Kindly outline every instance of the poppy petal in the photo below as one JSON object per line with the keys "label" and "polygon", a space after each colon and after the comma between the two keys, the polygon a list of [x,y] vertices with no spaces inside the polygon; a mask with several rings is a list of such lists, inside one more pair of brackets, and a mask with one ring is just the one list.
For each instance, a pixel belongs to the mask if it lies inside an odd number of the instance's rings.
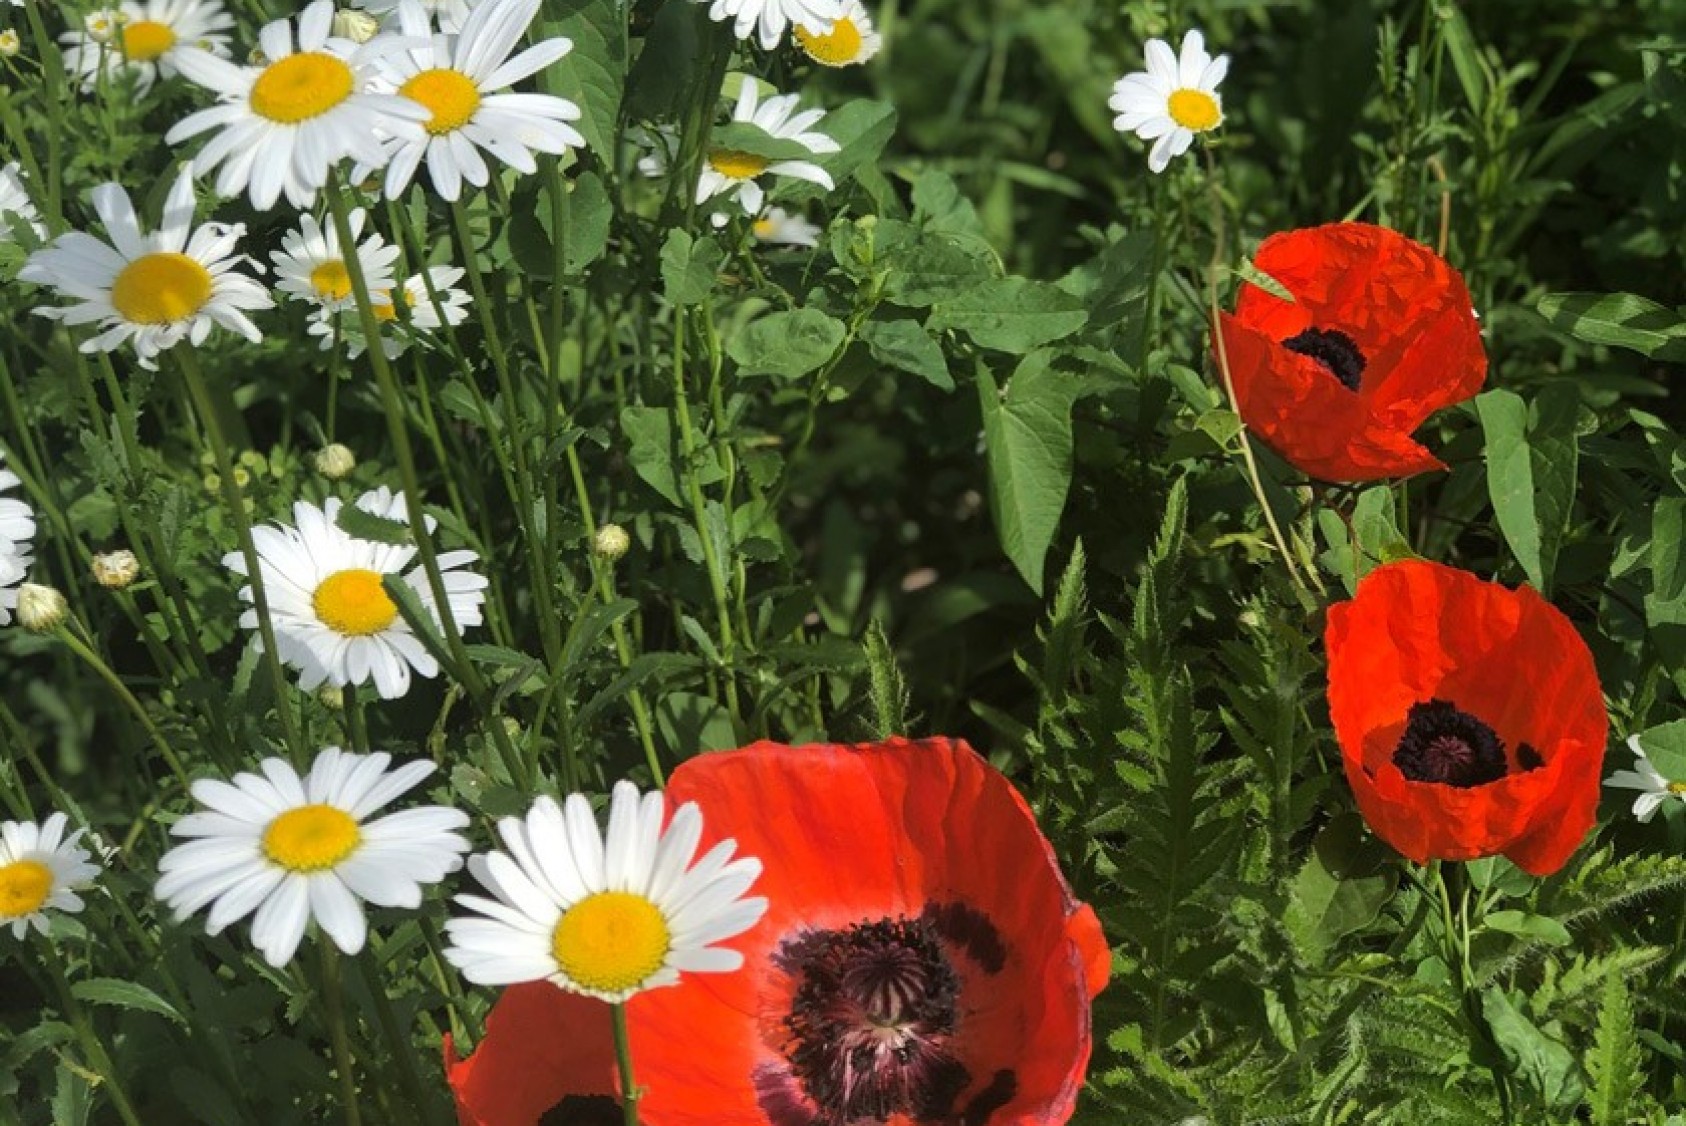
{"label": "poppy petal", "polygon": [[618,1093],[609,1005],[599,1000],[563,990],[543,980],[512,986],[505,990],[487,1018],[485,1036],[471,1056],[458,1061],[450,1035],[444,1037],[445,1074],[455,1097],[460,1126],[531,1126],[568,1097],[614,1096]]}

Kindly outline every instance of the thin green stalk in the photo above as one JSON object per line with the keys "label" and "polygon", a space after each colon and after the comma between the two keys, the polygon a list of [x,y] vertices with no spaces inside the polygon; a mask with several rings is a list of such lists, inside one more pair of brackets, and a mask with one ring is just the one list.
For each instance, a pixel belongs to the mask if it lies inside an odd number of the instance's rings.
{"label": "thin green stalk", "polygon": [[360,1126],[361,1114],[344,1009],[339,952],[326,935],[318,936],[317,944],[320,955],[319,965],[326,1018],[341,1096],[343,1119],[347,1126]]}
{"label": "thin green stalk", "polygon": [[611,1006],[613,1031],[618,1069],[621,1081],[624,1126],[639,1126],[638,1106],[640,1095],[636,1083],[624,1004],[617,1003]]}
{"label": "thin green stalk", "polygon": [[370,748],[365,715],[357,685],[349,684],[344,687],[342,696],[347,722],[347,734],[353,751],[360,754],[368,754]]}
{"label": "thin green stalk", "polygon": [[58,949],[49,942],[42,941],[46,953],[42,959],[67,1017],[117,1111],[127,1126],[143,1126],[110,1057],[81,1006],[72,993]]}
{"label": "thin green stalk", "polygon": [[226,507],[234,524],[241,552],[245,562],[266,663],[275,695],[276,712],[282,726],[286,743],[298,762],[302,762],[305,749],[299,738],[299,731],[288,705],[291,686],[280,659],[259,555],[256,549],[251,524],[235,474],[230,450],[198,363],[196,350],[184,344],[172,350],[210,442]]}
{"label": "thin green stalk", "polygon": [[426,1090],[415,1067],[414,1047],[399,1021],[389,998],[372,948],[366,946],[358,959],[359,968],[375,1003],[376,1017],[398,1069],[400,1082],[406,1098],[425,1122],[431,1124],[439,1121],[435,1103],[427,1097]]}
{"label": "thin green stalk", "polygon": [[73,619],[74,630],[71,623],[62,624],[53,633],[60,640],[110,687],[141,724],[169,768],[185,789],[191,785],[191,780],[181,761],[141,703],[82,635],[81,623]]}

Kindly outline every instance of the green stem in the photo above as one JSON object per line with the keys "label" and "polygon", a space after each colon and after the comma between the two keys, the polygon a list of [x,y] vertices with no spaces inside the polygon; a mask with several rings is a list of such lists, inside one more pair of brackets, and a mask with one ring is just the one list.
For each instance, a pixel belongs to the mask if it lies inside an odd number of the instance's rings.
{"label": "green stem", "polygon": [[372,949],[366,946],[358,960],[359,967],[375,1004],[377,1020],[397,1065],[400,1082],[405,1095],[424,1122],[433,1123],[438,1119],[434,1102],[429,1099],[415,1066],[414,1048],[398,1019],[384,985],[378,963]]}
{"label": "green stem", "polygon": [[624,1004],[617,1003],[611,1006],[613,1031],[618,1069],[621,1080],[623,1113],[625,1126],[639,1126],[638,1106],[640,1095],[635,1080],[630,1042]]}
{"label": "green stem", "polygon": [[120,1116],[127,1126],[142,1126],[141,1120],[120,1080],[110,1057],[70,988],[58,949],[49,942],[42,942],[47,951],[42,961],[46,968],[70,1022]]}
{"label": "green stem", "polygon": [[[361,1114],[344,1010],[339,952],[327,935],[319,935],[317,942],[320,958],[321,984],[328,1028],[341,1096],[345,1126],[360,1126]],[[373,347],[379,348],[378,337],[371,340]]]}
{"label": "green stem", "polygon": [[54,633],[64,644],[105,682],[137,718],[169,768],[185,789],[191,786],[191,780],[181,761],[141,703],[91,645],[77,635],[81,628],[79,621],[74,631],[68,623],[59,627]]}

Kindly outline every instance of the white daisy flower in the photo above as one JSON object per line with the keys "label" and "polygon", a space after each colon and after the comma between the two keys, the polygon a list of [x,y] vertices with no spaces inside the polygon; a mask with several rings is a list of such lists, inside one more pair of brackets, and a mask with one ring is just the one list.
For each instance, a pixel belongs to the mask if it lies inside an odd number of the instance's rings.
{"label": "white daisy flower", "polygon": [[860,0],[843,0],[842,12],[832,24],[829,31],[818,28],[811,29],[798,20],[793,29],[793,36],[804,53],[817,63],[830,67],[842,67],[864,64],[876,55],[882,46],[882,38],[875,30],[869,13]]}
{"label": "white daisy flower", "polygon": [[221,56],[229,55],[229,33],[235,22],[218,0],[128,0],[119,7],[116,30],[99,40],[93,34],[70,32],[60,37],[67,71],[81,78],[84,90],[94,89],[102,71],[109,80],[127,72],[134,75],[138,94],[146,94],[157,79],[173,77],[177,72],[176,62],[183,47],[193,47]]}
{"label": "white daisy flower", "polygon": [[366,942],[367,922],[361,904],[412,909],[421,905],[422,889],[460,868],[469,844],[457,831],[470,823],[464,812],[441,806],[422,806],[371,820],[367,818],[426,779],[436,769],[430,760],[411,761],[389,771],[390,754],[356,755],[331,746],[321,750],[303,779],[284,759],[263,759],[259,774],[240,772],[229,782],[207,779],[192,784],[191,795],[206,810],[186,815],[171,828],[172,835],[192,839],[171,849],[161,860],[155,894],[173,910],[178,923],[209,905],[206,929],[212,936],[254,912],[251,941],[273,967],[289,963],[312,920],[347,954],[357,954]]}
{"label": "white daisy flower", "polygon": [[[350,272],[339,244],[338,231],[332,223],[322,224],[310,213],[300,213],[299,227],[284,236],[281,249],[270,256],[277,277],[276,288],[295,300],[304,301],[329,311],[355,306]],[[389,290],[393,284],[393,268],[399,256],[399,247],[386,244],[378,232],[361,239],[367,212],[358,207],[348,216],[355,248],[364,278],[371,292]]]}
{"label": "white daisy flower", "polygon": [[[757,178],[764,174],[804,180],[830,190],[835,186],[829,174],[812,162],[797,160],[772,160],[740,149],[714,148],[709,152],[699,179],[695,199],[698,204],[721,195],[736,199],[746,215],[758,215],[766,196]],[[751,126],[765,133],[769,139],[791,141],[815,155],[839,152],[840,146],[836,140],[811,128],[824,118],[824,111],[815,108],[797,113],[798,95],[775,95],[761,103],[755,79],[744,77],[732,117],[733,124]]]}
{"label": "white daisy flower", "polygon": [[[337,688],[373,682],[383,699],[399,698],[409,690],[412,670],[424,677],[437,676],[438,664],[411,630],[382,586],[383,575],[402,573],[418,553],[414,545],[393,545],[355,538],[337,524],[342,501],[331,497],[320,507],[302,501],[294,503],[295,526],[268,525],[252,529],[280,659],[300,671],[300,690],[313,691],[325,683]],[[457,550],[438,554],[451,616],[458,630],[481,624],[487,578],[462,569],[479,558],[473,551]],[[404,496],[383,487],[364,494],[355,503],[359,509],[390,521],[409,524]],[[443,629],[424,569],[418,565],[402,577]],[[237,551],[224,556],[223,564],[238,575],[248,575],[244,555]],[[254,632],[254,644],[261,644],[255,607],[244,612],[239,625]],[[239,590],[242,601],[252,602],[250,585]],[[425,525],[431,533],[437,524],[430,516]]]}
{"label": "white daisy flower", "polygon": [[843,16],[844,0],[712,0],[708,15],[715,22],[733,20],[735,37],[745,41],[758,30],[762,49],[771,50],[777,46],[788,24],[798,24],[804,27],[829,31],[834,21]]}
{"label": "white daisy flower", "polygon": [[702,815],[693,802],[680,807],[663,831],[664,799],[658,791],[640,797],[636,786],[622,781],[614,787],[606,841],[585,796],[572,793],[562,807],[549,797],[538,798],[524,820],[505,817],[497,828],[508,851],[471,856],[468,870],[496,899],[460,894],[456,901],[482,915],[449,921],[446,957],[474,984],[503,985],[545,979],[562,988],[618,1003],[643,990],[677,983],[682,972],[731,972],[744,963],[740,952],[713,946],[753,927],[769,906],[764,898],[743,898],[763,867],[757,858],[732,859],[736,841],[724,840],[693,865],[702,830]]}
{"label": "white daisy flower", "polygon": [[1635,756],[1635,770],[1617,770],[1603,783],[1607,787],[1640,791],[1632,806],[1632,813],[1641,823],[1648,823],[1655,815],[1664,802],[1672,798],[1686,802],[1686,780],[1672,780],[1660,773],[1649,759],[1641,744],[1639,734],[1628,737],[1627,745]]}
{"label": "white daisy flower", "polygon": [[[390,291],[372,291],[373,311],[378,322],[391,326],[391,332],[382,338],[383,351],[389,360],[401,355],[412,337],[430,335],[445,323],[455,327],[467,319],[471,294],[455,285],[466,275],[462,267],[434,266],[407,279],[397,293],[397,306]],[[360,314],[352,305],[331,316],[324,314],[314,318],[307,331],[321,340],[320,348],[330,349],[336,336],[346,344],[350,358],[355,359],[367,349]],[[408,334],[399,320],[398,305],[406,309],[409,317]]]}
{"label": "white daisy flower", "polygon": [[[0,495],[0,552],[0,557],[21,555],[29,551],[29,544],[37,530],[31,507],[21,499]],[[15,488],[21,484],[21,479],[12,471],[4,468],[6,455],[4,450],[0,450],[0,494]]]}
{"label": "white daisy flower", "polygon": [[39,222],[39,215],[24,186],[19,163],[12,162],[0,167],[0,243],[13,242],[11,221],[14,219],[30,227],[38,241],[45,241],[48,230]]}
{"label": "white daisy flower", "polygon": [[79,303],[64,307],[40,307],[33,311],[71,326],[96,323],[101,331],[80,345],[82,353],[110,352],[126,342],[133,343],[142,368],[155,369],[157,355],[186,339],[197,348],[217,325],[255,342],[262,336],[246,312],[273,307],[265,287],[237,270],[250,260],[237,251],[244,225],[209,222],[193,228],[194,195],[191,177],[184,169],[171,188],[164,205],[161,225],[155,233],[142,235],[128,192],[112,182],[93,189],[92,202],[111,240],[110,244],[84,232],[68,232],[31,255],[18,279],[47,286]]}
{"label": "white daisy flower", "polygon": [[102,44],[108,43],[117,38],[124,16],[118,9],[108,8],[99,8],[85,14],[83,18],[84,34],[95,43]]}
{"label": "white daisy flower", "polygon": [[751,225],[752,234],[760,242],[813,248],[817,246],[821,229],[801,215],[789,213],[779,206],[766,209]]}
{"label": "white daisy flower", "polygon": [[20,36],[16,30],[8,28],[0,31],[0,57],[15,57],[20,53],[22,45]]}
{"label": "white daisy flower", "polygon": [[409,99],[371,91],[368,85],[382,57],[407,45],[400,37],[378,36],[363,45],[330,35],[333,0],[315,0],[300,15],[296,47],[290,20],[267,23],[258,35],[263,66],[239,66],[198,49],[182,49],[175,65],[186,78],[221,95],[221,104],[186,117],[165,135],[171,145],[212,130],[218,130],[193,159],[193,172],[200,176],[221,165],[216,184],[217,193],[227,198],[248,190],[253,207],[267,211],[283,193],[294,208],[309,207],[333,166],[346,157],[375,168],[384,163],[384,137],[422,137],[428,110]]}
{"label": "white daisy flower", "polygon": [[557,155],[585,145],[584,137],[568,122],[579,120],[582,110],[573,102],[547,94],[499,92],[555,63],[573,48],[570,40],[560,37],[543,40],[510,58],[540,8],[540,0],[485,0],[468,15],[459,35],[429,35],[428,16],[417,0],[403,0],[398,10],[401,32],[419,45],[387,59],[381,67],[381,85],[424,106],[430,113],[423,136],[395,139],[385,176],[385,196],[395,200],[411,182],[424,156],[434,188],[447,202],[459,199],[463,182],[483,188],[491,176],[481,149],[526,175],[537,171],[533,151]]}
{"label": "white daisy flower", "polygon": [[76,890],[89,886],[100,871],[90,860],[90,852],[79,844],[83,829],[64,836],[68,818],[62,813],[52,813],[42,823],[11,821],[0,822],[0,927],[10,926],[13,938],[22,939],[31,927],[45,936],[50,930],[49,910],[73,914],[81,911],[85,903]]}
{"label": "white daisy flower", "polygon": [[1172,158],[1188,150],[1196,134],[1214,130],[1223,123],[1222,103],[1217,88],[1228,72],[1229,56],[1213,57],[1206,51],[1202,32],[1190,29],[1183,40],[1179,58],[1164,40],[1150,39],[1145,48],[1147,71],[1130,74],[1116,82],[1108,106],[1118,113],[1113,125],[1120,132],[1133,132],[1142,139],[1155,141],[1148,158],[1151,171],[1163,172]]}
{"label": "white daisy flower", "polygon": [[[457,32],[462,28],[470,13],[483,0],[418,0],[426,14],[436,19],[440,30],[448,34]],[[404,0],[351,0],[354,6],[384,19],[389,26],[397,24],[399,10]]]}

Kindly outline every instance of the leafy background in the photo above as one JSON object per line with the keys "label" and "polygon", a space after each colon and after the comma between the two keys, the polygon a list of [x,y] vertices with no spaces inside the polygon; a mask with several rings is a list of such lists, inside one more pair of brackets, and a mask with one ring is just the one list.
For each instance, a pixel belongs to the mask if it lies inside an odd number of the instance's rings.
{"label": "leafy background", "polygon": [[[1365,832],[1346,789],[1322,702],[1322,605],[1288,581],[1236,456],[1238,432],[1206,359],[1209,267],[1226,301],[1244,255],[1270,232],[1355,216],[1444,245],[1476,295],[1492,365],[1486,392],[1430,422],[1425,438],[1453,468],[1395,488],[1312,490],[1261,449],[1267,498],[1332,599],[1376,562],[1413,553],[1547,591],[1593,646],[1619,739],[1655,730],[1656,760],[1685,778],[1686,576],[1686,421],[1668,383],[1686,352],[1684,8],[1670,0],[1127,3],[917,0],[877,8],[889,49],[864,71],[815,73],[786,55],[748,59],[767,80],[830,106],[838,192],[788,191],[779,200],[827,226],[816,254],[755,247],[738,225],[717,233],[676,194],[634,175],[634,131],[706,117],[727,58],[686,0],[547,2],[545,31],[573,37],[577,51],[548,81],[584,106],[589,144],[563,206],[519,179],[468,209],[495,316],[406,370],[406,415],[446,537],[483,553],[496,607],[456,677],[420,686],[402,707],[363,708],[373,744],[433,754],[447,769],[437,794],[490,823],[538,789],[589,787],[763,735],[791,741],[932,732],[964,735],[1021,784],[1116,947],[1080,1122],[1495,1123],[1501,1081],[1521,1122],[1686,1122],[1686,819],[1681,802],[1644,827],[1613,797],[1599,832],[1560,875],[1535,881],[1500,860],[1468,865],[1460,888],[1475,907],[1469,994],[1453,988],[1427,883]],[[183,799],[133,714],[62,643],[0,632],[0,726],[8,797],[74,810],[115,846],[110,905],[62,925],[76,988],[153,1121],[316,1123],[334,1115],[316,984],[160,918],[144,893]],[[111,371],[137,415],[119,412],[103,371],[26,311],[36,295],[7,283],[0,435],[43,517],[39,564],[167,739],[199,769],[226,769],[278,748],[277,700],[235,627],[234,585],[215,563],[234,538],[170,372]],[[243,408],[243,482],[256,518],[283,517],[292,501],[396,482],[387,428],[368,373],[312,351],[298,314],[279,312],[261,348],[220,346],[205,363]],[[384,1114],[442,1121],[438,1034],[469,1040],[487,1004],[436,964],[434,921],[392,912],[376,951],[346,977],[346,1004],[369,1036],[358,1063]],[[70,214],[93,182],[164,183],[166,127],[198,102],[188,90],[54,104],[50,89],[13,67],[0,106],[59,174]],[[1152,178],[1137,141],[1113,134],[1104,96],[1150,37],[1193,27],[1233,58],[1219,143]],[[109,1115],[37,963],[8,954],[0,970],[0,1121],[80,1123]],[[415,258],[461,261],[448,214],[418,192],[402,204]],[[153,562],[144,582],[113,596],[85,579],[88,553],[126,542]],[[341,740],[348,713],[311,698],[284,702],[316,742]],[[359,455],[351,482],[324,481],[309,459],[330,432]],[[633,537],[619,563],[591,554],[592,532],[612,519]],[[222,205],[269,248],[287,220]]]}

